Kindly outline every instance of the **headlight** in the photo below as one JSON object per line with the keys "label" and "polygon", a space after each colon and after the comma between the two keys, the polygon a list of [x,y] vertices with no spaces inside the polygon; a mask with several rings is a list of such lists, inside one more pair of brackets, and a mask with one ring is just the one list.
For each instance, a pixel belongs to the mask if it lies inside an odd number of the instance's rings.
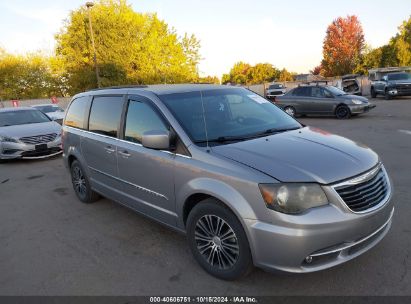
{"label": "headlight", "polygon": [[291,184],[258,184],[263,198],[268,208],[282,213],[295,214],[300,213],[308,209],[328,204],[328,200],[322,188],[317,184],[289,183]]}
{"label": "headlight", "polygon": [[358,105],[359,104],[363,104],[363,102],[361,100],[353,99],[352,100],[353,103]]}
{"label": "headlight", "polygon": [[5,142],[14,143],[18,143],[18,140],[17,140],[13,138],[4,136],[0,136],[0,142]]}

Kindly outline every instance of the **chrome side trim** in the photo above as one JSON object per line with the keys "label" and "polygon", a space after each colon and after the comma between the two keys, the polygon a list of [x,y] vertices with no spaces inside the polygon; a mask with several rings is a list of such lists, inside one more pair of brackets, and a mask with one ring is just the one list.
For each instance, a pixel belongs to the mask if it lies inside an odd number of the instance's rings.
{"label": "chrome side trim", "polygon": [[[92,132],[85,130],[80,129],[71,127],[66,125],[64,125],[63,128],[65,128],[76,131],[81,132],[92,135],[98,136],[104,138],[113,140],[129,144],[134,145],[141,147],[143,147],[143,145],[141,144],[132,142],[117,138],[112,137],[97,133]],[[157,150],[159,151],[173,155],[191,159],[193,157],[189,156],[171,152],[166,150]]]}
{"label": "chrome side trim", "polygon": [[[360,176],[350,180],[333,185],[331,185],[332,190],[333,188],[334,193],[338,199],[343,205],[347,207],[347,209],[353,213],[358,214],[362,214],[371,212],[378,209],[386,204],[389,200],[392,194],[392,190],[390,180],[384,166],[380,162],[377,167]],[[344,186],[354,185],[368,180],[375,176],[378,172],[380,168],[385,176],[387,184],[387,193],[380,203],[368,209],[361,211],[354,211],[350,208],[348,206],[338,193],[336,188]],[[351,183],[354,179],[355,183]],[[361,182],[357,182],[358,179]]]}
{"label": "chrome side trim", "polygon": [[389,224],[392,219],[394,212],[394,208],[393,208],[387,221],[380,227],[372,233],[369,235],[357,241],[350,243],[346,245],[343,245],[334,249],[324,251],[320,251],[309,255],[313,257],[320,256],[321,256],[333,253],[339,252],[357,245],[364,242],[377,234],[382,230]]}
{"label": "chrome side trim", "polygon": [[166,196],[162,194],[149,189],[136,184],[134,184],[119,178],[109,174],[101,171],[95,168],[88,166],[88,168],[96,172],[104,175],[111,178],[123,183],[127,184],[136,188],[143,191],[153,195],[156,196],[163,198],[166,200],[169,200]]}

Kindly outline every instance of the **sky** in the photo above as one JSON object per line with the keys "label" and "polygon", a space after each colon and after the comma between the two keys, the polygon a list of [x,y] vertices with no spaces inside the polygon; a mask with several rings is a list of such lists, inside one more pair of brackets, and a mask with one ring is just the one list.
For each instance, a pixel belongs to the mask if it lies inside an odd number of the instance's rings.
{"label": "sky", "polygon": [[[244,61],[253,64],[266,61],[278,68],[285,68],[296,73],[306,73],[320,63],[322,56],[322,45],[327,26],[337,17],[355,14],[359,17],[363,27],[366,43],[374,47],[378,47],[388,42],[389,38],[396,34],[398,26],[411,15],[411,0],[333,0],[287,0],[247,0],[127,0],[137,12],[155,12],[181,35],[185,33],[194,34],[201,42],[201,52],[202,60],[199,67],[200,75],[215,75],[219,77],[224,73],[228,73],[235,62]],[[0,0],[0,46],[10,52],[21,53],[39,50],[51,54],[55,46],[54,34],[58,32],[70,11],[78,8],[86,2],[77,0]]]}

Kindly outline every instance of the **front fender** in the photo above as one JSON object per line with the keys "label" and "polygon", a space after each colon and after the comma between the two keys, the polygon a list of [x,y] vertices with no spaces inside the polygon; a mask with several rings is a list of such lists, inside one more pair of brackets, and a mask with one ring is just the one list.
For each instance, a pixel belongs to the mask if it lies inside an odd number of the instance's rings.
{"label": "front fender", "polygon": [[178,226],[185,230],[185,226],[183,216],[184,205],[190,196],[196,194],[205,194],[216,198],[226,205],[237,217],[244,227],[244,219],[256,219],[256,215],[245,198],[234,188],[226,183],[222,182],[222,181],[209,178],[196,178],[185,184],[176,195],[178,218]]}

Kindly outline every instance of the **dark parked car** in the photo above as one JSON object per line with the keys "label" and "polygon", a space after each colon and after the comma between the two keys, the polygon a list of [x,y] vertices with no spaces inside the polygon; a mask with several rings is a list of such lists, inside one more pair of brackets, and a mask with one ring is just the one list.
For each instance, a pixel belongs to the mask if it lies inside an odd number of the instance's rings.
{"label": "dark parked car", "polygon": [[284,95],[276,98],[276,104],[291,116],[302,115],[335,115],[336,117],[341,119],[348,118],[352,115],[355,115],[367,112],[376,106],[369,102],[367,98],[354,95],[350,95],[343,91],[333,86],[307,85],[303,86],[300,86],[291,90]]}
{"label": "dark parked car", "polygon": [[387,100],[397,96],[411,96],[411,73],[400,72],[402,73],[391,73],[383,76],[381,80],[374,81],[371,86],[371,96],[374,98],[379,94],[383,95]]}

